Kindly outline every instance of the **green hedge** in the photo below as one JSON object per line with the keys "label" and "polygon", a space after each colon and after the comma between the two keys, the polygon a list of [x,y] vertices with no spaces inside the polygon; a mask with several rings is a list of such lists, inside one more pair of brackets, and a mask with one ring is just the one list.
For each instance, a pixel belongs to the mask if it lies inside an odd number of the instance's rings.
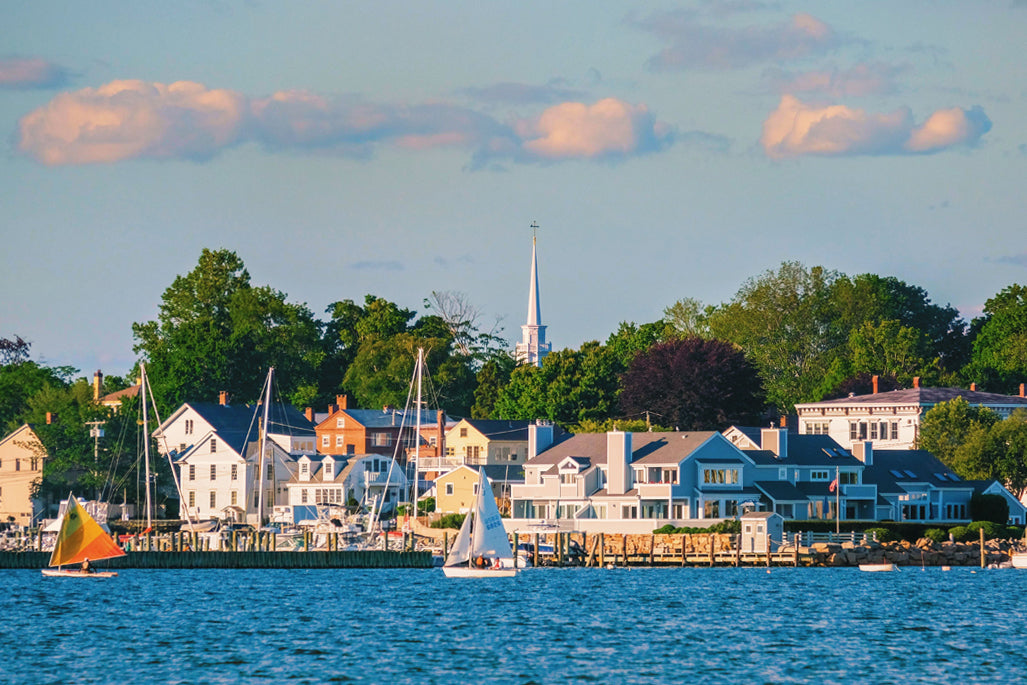
{"label": "green hedge", "polygon": [[[841,532],[877,532],[877,541],[903,540],[914,542],[921,538],[937,539],[938,531],[942,531],[942,541],[947,540],[951,532],[955,541],[973,541],[979,538],[979,529],[984,526],[986,539],[1016,539],[1023,536],[1024,528],[1016,526],[1006,526],[985,521],[972,523],[965,526],[957,526],[946,529],[938,528],[938,524],[905,522],[879,521],[841,521]],[[785,521],[785,531],[790,532],[835,532],[836,522],[829,520]]]}
{"label": "green hedge", "polygon": [[667,524],[653,531],[656,534],[708,534],[712,533],[731,534],[739,534],[741,531],[741,522],[738,520],[726,520],[708,527],[675,527],[671,524]]}

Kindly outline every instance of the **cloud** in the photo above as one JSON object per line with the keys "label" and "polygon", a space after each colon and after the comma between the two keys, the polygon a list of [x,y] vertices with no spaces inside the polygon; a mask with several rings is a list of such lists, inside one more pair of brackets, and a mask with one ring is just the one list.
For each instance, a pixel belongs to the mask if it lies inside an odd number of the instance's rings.
{"label": "cloud", "polygon": [[614,159],[656,151],[670,144],[673,138],[673,132],[670,127],[655,120],[645,105],[633,105],[614,98],[607,98],[590,105],[578,102],[563,103],[547,109],[538,118],[520,121],[515,129],[523,140],[523,152],[540,160],[553,160],[565,158]]}
{"label": "cloud", "polygon": [[1009,264],[1019,266],[1027,267],[1027,253],[1019,253],[1021,254],[1002,256],[988,261],[993,261],[997,263]]}
{"label": "cloud", "polygon": [[777,109],[765,119],[760,141],[767,155],[776,158],[810,155],[836,156],[865,154],[870,155],[920,154],[933,153],[959,145],[973,146],[991,128],[991,122],[979,106],[966,110],[956,108],[936,111],[921,126],[916,126],[908,107],[885,114],[875,114],[841,105],[819,107],[805,104],[793,96],[784,95]]}
{"label": "cloud", "polygon": [[282,91],[263,98],[251,98],[234,91],[184,81],[168,84],[126,80],[61,94],[21,119],[16,142],[21,152],[49,165],[109,163],[132,159],[186,159],[202,162],[237,144],[256,143],[270,152],[316,152],[366,159],[384,145],[411,151],[458,147],[471,151],[474,168],[482,168],[500,158],[524,163],[579,159],[619,159],[662,149],[673,141],[672,127],[656,120],[644,105],[608,98],[591,105],[579,102],[563,102],[545,109],[540,115],[505,123],[485,113],[448,103],[394,104],[371,103],[352,96],[331,97],[305,91]]}
{"label": "cloud", "polygon": [[70,81],[74,74],[65,68],[38,57],[8,57],[0,59],[0,89],[38,89],[59,88],[64,86]]}
{"label": "cloud", "polygon": [[653,14],[645,20],[636,21],[635,25],[661,39],[667,46],[648,60],[647,66],[654,71],[666,71],[700,67],[728,69],[745,67],[761,63],[790,61],[813,55],[823,54],[841,45],[844,41],[826,23],[808,14],[796,14],[789,20],[778,25],[737,27],[716,26],[700,23],[694,13],[680,10]]}
{"label": "cloud", "polygon": [[780,94],[796,94],[809,93],[828,96],[835,98],[854,97],[896,93],[898,88],[894,80],[896,76],[908,70],[908,66],[900,66],[881,63],[858,64],[847,70],[832,69],[794,73],[777,68],[767,69],[763,75],[763,80],[771,90]]}

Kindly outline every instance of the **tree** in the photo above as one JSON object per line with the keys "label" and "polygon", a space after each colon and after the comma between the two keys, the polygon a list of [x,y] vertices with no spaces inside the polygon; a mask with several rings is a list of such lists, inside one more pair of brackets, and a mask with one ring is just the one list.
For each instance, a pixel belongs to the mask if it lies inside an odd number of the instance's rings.
{"label": "tree", "polygon": [[430,298],[424,299],[424,306],[440,318],[445,324],[454,342],[455,350],[458,354],[478,360],[482,363],[493,355],[494,350],[504,343],[501,337],[502,329],[498,318],[488,332],[479,330],[478,322],[481,316],[481,311],[469,302],[465,294],[451,291],[432,291]]}
{"label": "tree", "polygon": [[924,358],[931,353],[927,348],[928,342],[926,335],[917,329],[902,325],[898,320],[891,319],[878,322],[865,321],[850,333],[848,347],[853,371],[857,374],[874,374],[893,377],[902,385],[910,386],[913,378],[926,376],[929,369],[929,362]]}
{"label": "tree", "polygon": [[1027,381],[1027,287],[1015,284],[1006,288],[985,303],[984,316],[974,324],[980,330],[973,344],[972,362],[966,372],[969,377],[992,391],[1010,393],[1016,392],[1018,384]]}
{"label": "tree", "polygon": [[155,396],[163,407],[171,408],[187,400],[213,400],[220,391],[227,391],[236,402],[254,401],[259,396],[265,369],[275,365],[277,382],[282,394],[292,401],[311,399],[320,389],[316,371],[327,357],[321,336],[321,325],[304,305],[286,303],[284,294],[267,287],[254,288],[241,259],[231,251],[203,249],[196,269],[185,276],[178,276],[163,295],[157,320],[132,325],[137,343],[133,349],[147,359]]}
{"label": "tree", "polygon": [[715,308],[707,319],[713,337],[738,345],[761,374],[768,401],[783,413],[791,412],[795,403],[821,399],[815,394],[847,336],[837,327],[838,315],[832,299],[832,285],[838,275],[819,266],[808,269],[798,262],[784,262],[777,271],[769,271],[745,282],[731,302]]}
{"label": "tree", "polygon": [[516,365],[515,359],[510,354],[497,354],[485,362],[476,375],[476,387],[474,393],[474,403],[471,409],[471,417],[475,419],[489,419],[493,417],[497,400],[503,387],[509,382],[511,374]]}
{"label": "tree", "polygon": [[615,372],[620,373],[627,369],[632,360],[640,353],[644,352],[656,344],[667,339],[675,334],[675,330],[662,321],[638,325],[633,322],[621,322],[616,332],[610,335],[605,344],[606,351],[611,355],[616,365]]}
{"label": "tree", "polygon": [[957,397],[952,400],[938,403],[924,414],[920,424],[917,447],[931,453],[962,478],[975,479],[988,477],[990,470],[981,457],[982,449],[967,449],[966,444],[984,444],[989,428],[998,421],[998,415],[986,408],[971,406],[963,397]]}
{"label": "tree", "polygon": [[759,421],[763,406],[763,397],[759,375],[742,353],[727,342],[690,337],[655,345],[634,358],[623,378],[620,396],[620,407],[623,414],[632,417],[652,411],[661,423],[675,426],[678,430],[721,430],[734,423],[751,424]]}
{"label": "tree", "polygon": [[680,335],[686,337],[696,336],[701,337],[710,337],[711,333],[709,327],[708,320],[715,308],[708,306],[704,306],[700,300],[692,298],[684,298],[664,309],[664,321]]}
{"label": "tree", "polygon": [[29,360],[29,344],[16,335],[14,340],[0,339],[0,347],[3,351],[0,366],[0,438],[27,421],[27,414],[30,397],[47,388],[65,388],[77,370],[69,366],[48,367]]}
{"label": "tree", "polygon": [[969,511],[972,521],[988,521],[999,524],[1006,525],[1009,519],[1009,507],[1005,498],[1000,495],[974,493],[971,497]]}

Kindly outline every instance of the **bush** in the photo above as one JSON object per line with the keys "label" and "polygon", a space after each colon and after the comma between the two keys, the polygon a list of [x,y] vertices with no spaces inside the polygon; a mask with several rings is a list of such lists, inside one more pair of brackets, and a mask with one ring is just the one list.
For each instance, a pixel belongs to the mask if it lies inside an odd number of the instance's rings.
{"label": "bush", "polygon": [[1005,499],[1001,495],[975,493],[971,498],[969,507],[971,518],[975,521],[985,521],[1005,525],[1009,518],[1009,507]]}
{"label": "bush", "polygon": [[949,533],[953,540],[958,541],[966,541],[970,537],[966,526],[956,526],[949,529]]}
{"label": "bush", "polygon": [[1005,538],[1012,540],[1015,539],[1020,539],[1025,537],[1025,532],[1023,528],[1018,526],[1012,525],[1007,527]]}
{"label": "bush", "polygon": [[948,540],[948,532],[942,529],[936,528],[930,528],[924,532],[924,537],[939,543]]}
{"label": "bush", "polygon": [[888,542],[896,540],[897,536],[889,528],[879,527],[868,528],[864,531],[867,536],[875,539],[879,542]]}
{"label": "bush", "polygon": [[975,521],[967,525],[967,535],[970,540],[974,540],[980,537],[980,531],[983,530],[985,539],[996,539],[1005,537],[1006,527],[1004,524],[1000,524],[990,521]]}
{"label": "bush", "polygon": [[654,534],[739,534],[741,531],[741,522],[738,520],[726,520],[708,527],[681,527],[675,528],[672,524],[667,524],[658,529],[654,530]]}
{"label": "bush", "polygon": [[430,527],[435,528],[452,528],[459,529],[462,525],[467,514],[460,514],[450,513],[442,516],[439,520],[432,522]]}

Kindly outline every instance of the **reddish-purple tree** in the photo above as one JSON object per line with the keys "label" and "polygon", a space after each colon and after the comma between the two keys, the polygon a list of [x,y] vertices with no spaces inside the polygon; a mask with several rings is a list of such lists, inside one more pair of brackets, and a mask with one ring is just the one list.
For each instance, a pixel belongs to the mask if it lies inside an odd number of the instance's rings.
{"label": "reddish-purple tree", "polygon": [[654,422],[675,427],[679,430],[721,430],[732,424],[758,425],[763,410],[764,393],[758,373],[741,352],[727,342],[697,337],[688,337],[657,344],[636,356],[621,379],[620,407],[625,416],[636,416],[648,411],[654,414]]}

